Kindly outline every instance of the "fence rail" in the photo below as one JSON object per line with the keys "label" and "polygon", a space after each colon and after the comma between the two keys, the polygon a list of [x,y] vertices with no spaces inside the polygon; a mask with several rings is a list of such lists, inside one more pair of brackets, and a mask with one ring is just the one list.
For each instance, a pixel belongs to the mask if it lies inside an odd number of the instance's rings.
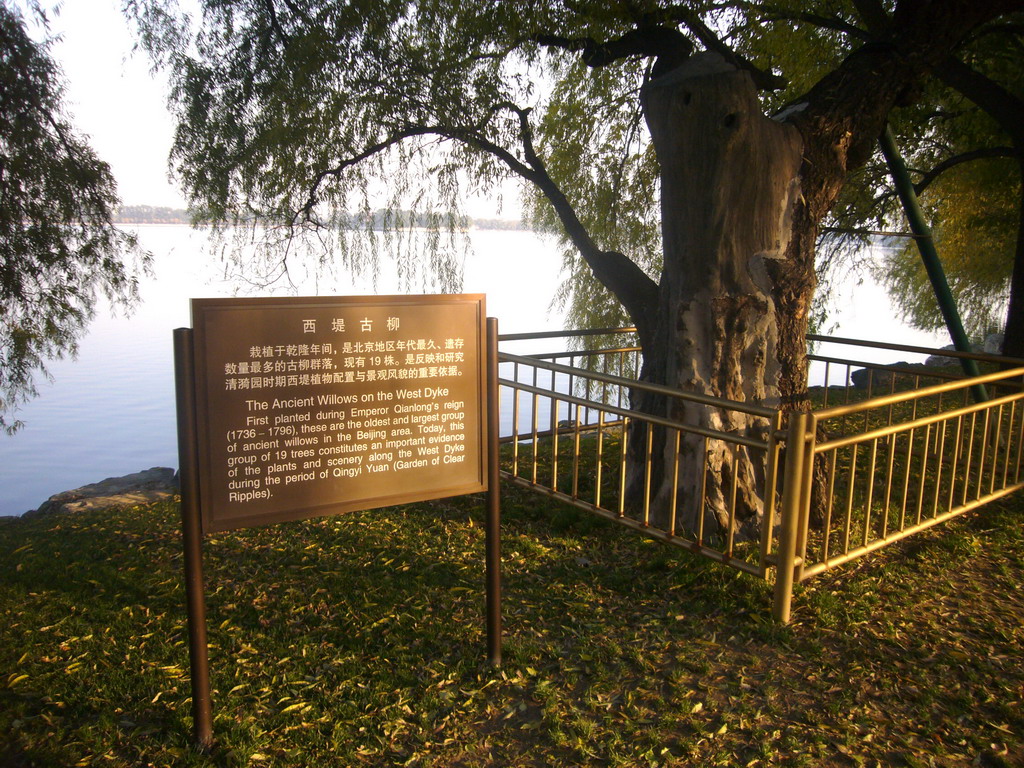
{"label": "fence rail", "polygon": [[[1023,488],[1021,465],[1024,445],[1024,396],[1020,384],[1024,368],[1015,369],[880,397],[860,403],[833,407],[813,413],[817,435],[825,435],[814,447],[815,461],[828,486],[819,515],[802,541],[797,580],[806,579]],[[988,384],[996,391],[1014,390],[979,403],[962,405],[971,387]],[[864,416],[860,429],[842,428],[854,416]],[[829,428],[838,421],[840,429]]]}
{"label": "fence rail", "polygon": [[[670,543],[763,577],[767,536],[759,542],[749,537],[749,516],[773,515],[772,503],[767,509],[746,507],[739,492],[740,478],[764,473],[754,468],[778,462],[774,442],[777,413],[770,409],[639,382],[621,376],[565,365],[552,360],[581,356],[577,351],[542,355],[521,356],[503,353],[499,356],[501,397],[505,403],[511,397],[511,427],[500,436],[505,445],[502,475],[511,482],[529,487]],[[688,422],[630,409],[629,396],[642,390],[684,404],[679,410],[693,416],[708,411],[724,412],[764,422],[761,438],[711,428],[694,419]],[[720,454],[731,468],[732,485],[723,492],[710,480],[703,456]],[[680,494],[680,485],[689,486],[690,494]],[[715,519],[704,513],[711,508]]]}
{"label": "fence rail", "polygon": [[[967,379],[953,370],[919,362],[880,363],[841,354],[810,353],[812,411],[792,414],[763,404],[739,402],[637,381],[643,358],[639,346],[627,344],[524,355],[499,352],[499,382],[504,411],[512,417],[502,428],[502,474],[505,479],[614,521],[636,531],[762,578],[775,578],[775,619],[788,621],[793,585],[950,519],[1024,487],[1024,365]],[[867,356],[880,351],[958,358],[963,353],[814,336],[813,344],[857,348]],[[500,341],[623,336],[632,328],[503,336]],[[645,412],[634,405],[643,397],[658,399],[657,412]],[[1009,362],[989,355],[966,355],[990,366]]]}

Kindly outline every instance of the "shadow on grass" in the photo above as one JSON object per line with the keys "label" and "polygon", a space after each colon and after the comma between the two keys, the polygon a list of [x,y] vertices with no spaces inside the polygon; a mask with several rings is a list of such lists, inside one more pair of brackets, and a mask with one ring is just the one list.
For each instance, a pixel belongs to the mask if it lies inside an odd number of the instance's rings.
{"label": "shadow on grass", "polygon": [[964,520],[946,533],[895,548],[807,584],[797,594],[794,625],[782,629],[769,620],[770,587],[752,577],[648,540],[569,507],[511,488],[504,500],[505,666],[495,671],[485,663],[483,501],[469,497],[207,536],[204,546],[217,751],[206,757],[190,749],[189,683],[177,508],[174,504],[0,525],[0,555],[9,566],[0,577],[0,696],[0,739],[13,765],[89,765],[344,766],[405,764],[426,766],[852,764],[870,759],[888,764],[953,764],[962,759],[1010,760],[1020,755],[1020,670],[1014,650],[1022,639],[1019,506]]}

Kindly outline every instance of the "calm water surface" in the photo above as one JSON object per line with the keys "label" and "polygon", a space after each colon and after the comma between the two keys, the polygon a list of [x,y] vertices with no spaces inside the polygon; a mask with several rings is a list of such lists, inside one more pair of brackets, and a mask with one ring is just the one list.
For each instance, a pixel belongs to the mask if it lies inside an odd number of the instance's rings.
{"label": "calm water surface", "polygon": [[[155,274],[142,283],[142,304],[131,317],[112,317],[104,308],[82,343],[78,360],[56,361],[49,366],[55,382],[39,384],[40,395],[18,413],[27,426],[11,438],[0,435],[0,515],[16,515],[36,507],[54,493],[154,466],[177,467],[172,348],[172,329],[189,325],[189,298],[235,296],[237,286],[223,279],[223,268],[208,252],[205,235],[183,226],[138,226],[142,244],[155,254]],[[560,260],[552,243],[529,232],[476,231],[469,233],[473,252],[464,265],[464,292],[487,294],[487,313],[498,318],[502,333],[561,329],[561,315],[549,311],[550,298],[559,279]],[[848,298],[835,317],[837,335],[928,345],[945,343],[938,337],[909,330],[896,320],[883,291],[869,284],[847,286],[841,293]],[[300,293],[351,295],[398,292],[395,278],[383,275],[375,288],[371,281],[342,278],[330,286],[300,285]],[[893,363],[899,356],[873,358]],[[284,287],[263,293],[289,293]]]}

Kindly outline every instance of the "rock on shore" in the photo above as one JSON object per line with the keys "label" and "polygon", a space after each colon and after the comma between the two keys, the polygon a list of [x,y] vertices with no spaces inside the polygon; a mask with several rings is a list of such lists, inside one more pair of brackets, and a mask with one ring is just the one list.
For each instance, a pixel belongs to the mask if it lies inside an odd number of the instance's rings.
{"label": "rock on shore", "polygon": [[164,467],[155,467],[120,477],[112,478],[53,495],[37,509],[26,512],[23,517],[27,517],[59,513],[78,512],[98,509],[151,503],[169,498],[179,492],[175,470]]}

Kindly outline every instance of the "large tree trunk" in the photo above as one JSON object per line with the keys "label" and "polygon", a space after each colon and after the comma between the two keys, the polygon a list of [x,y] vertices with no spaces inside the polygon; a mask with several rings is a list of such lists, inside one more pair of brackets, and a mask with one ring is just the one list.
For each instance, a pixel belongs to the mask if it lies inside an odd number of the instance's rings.
{"label": "large tree trunk", "polygon": [[[984,3],[938,0],[926,3],[897,3],[893,14],[876,14],[885,39],[858,47],[790,108],[785,122],[767,119],[761,112],[750,78],[707,53],[679,63],[691,48],[670,30],[644,29],[605,44],[585,38],[545,37],[544,44],[584,51],[584,60],[596,67],[634,54],[659,57],[653,72],[664,72],[644,87],[643,106],[661,166],[664,261],[661,282],[657,286],[621,253],[602,250],[591,240],[537,157],[528,132],[524,147],[530,167],[521,173],[548,194],[596,277],[620,299],[638,327],[645,361],[641,379],[681,389],[791,410],[807,409],[806,329],[814,282],[814,254],[818,227],[836,200],[850,171],[866,163],[893,107],[914,100],[922,80],[956,48],[963,36],[987,20],[1019,8],[1020,0],[990,0]],[[760,525],[764,460],[702,438],[684,440],[682,469],[674,473],[674,441],[638,426],[628,437],[633,460],[627,504],[640,508],[653,501],[652,522],[664,528],[673,501],[678,501],[676,523],[683,527],[753,535]],[[725,408],[701,406],[637,393],[631,404],[638,410],[669,417],[694,427],[744,435],[763,435],[767,424]]]}
{"label": "large tree trunk", "polygon": [[[701,54],[646,86],[642,102],[661,168],[664,263],[653,343],[645,351],[644,379],[726,399],[772,406],[806,388],[802,329],[792,329],[794,303],[806,306],[813,290],[813,270],[803,265],[787,265],[803,278],[786,286],[786,296],[777,293],[768,262],[785,259],[794,235],[794,211],[801,192],[802,141],[796,128],[763,116],[749,75],[730,66],[714,54]],[[723,530],[729,525],[734,483],[736,490],[735,534],[752,536],[759,527],[763,504],[763,460],[724,442],[683,435],[678,478],[672,478],[674,443],[660,434],[654,449],[658,477],[652,492],[655,523],[663,525],[675,487],[678,525],[685,529]],[[766,420],[727,409],[642,395],[635,398],[634,407],[697,427],[763,438],[768,426]],[[781,360],[795,357],[798,370],[784,372]],[[631,498],[642,492],[638,475],[630,483]],[[796,333],[800,348],[779,336]]]}

